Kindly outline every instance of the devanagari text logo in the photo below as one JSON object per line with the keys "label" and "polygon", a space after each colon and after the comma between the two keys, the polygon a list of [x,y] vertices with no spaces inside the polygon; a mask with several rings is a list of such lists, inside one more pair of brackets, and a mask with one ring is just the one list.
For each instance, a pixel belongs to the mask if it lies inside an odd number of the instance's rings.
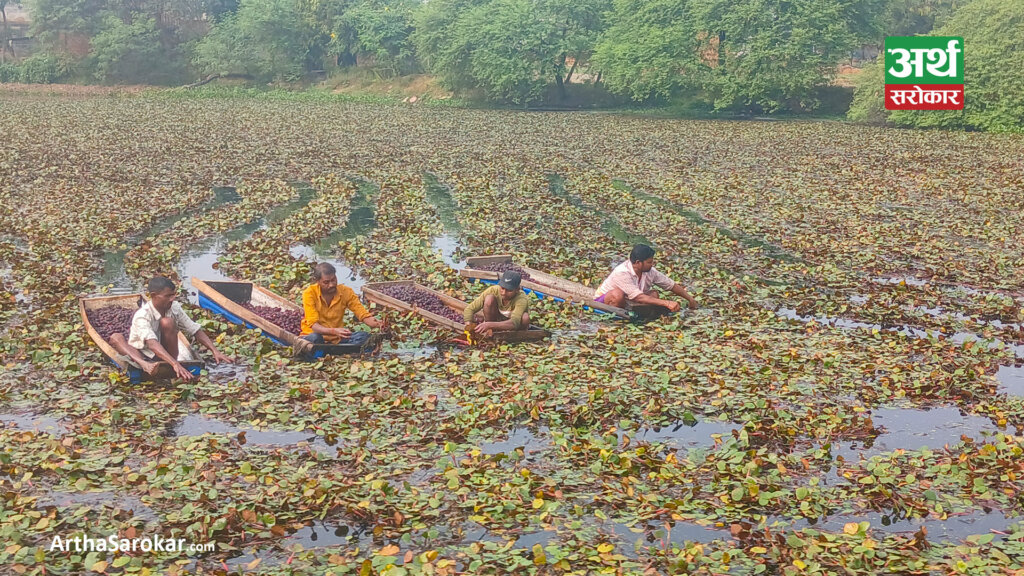
{"label": "devanagari text logo", "polygon": [[963,38],[947,36],[918,36],[914,37],[886,37],[885,42],[884,62],[885,66],[885,108],[889,110],[962,110],[964,103],[964,75]]}

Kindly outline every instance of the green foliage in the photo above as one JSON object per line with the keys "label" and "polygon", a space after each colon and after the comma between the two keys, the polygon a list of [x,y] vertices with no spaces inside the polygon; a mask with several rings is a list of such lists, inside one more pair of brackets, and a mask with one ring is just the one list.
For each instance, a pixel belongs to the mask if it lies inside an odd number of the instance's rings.
{"label": "green foliage", "polygon": [[447,86],[455,90],[478,88],[490,99],[521,104],[539,100],[546,87],[553,85],[563,86],[566,60],[571,56],[578,62],[588,57],[592,44],[604,26],[600,15],[608,5],[600,0],[572,3],[556,0],[494,0],[483,2],[476,0],[443,0],[429,3],[418,14],[413,38],[421,60],[429,70],[441,76]]}
{"label": "green foliage", "polygon": [[610,90],[640,101],[655,97],[667,98],[684,89],[693,89],[697,87],[695,75],[699,64],[696,57],[698,41],[689,4],[678,0],[615,0],[613,22],[598,43],[594,59],[605,75],[605,81]]}
{"label": "green foliage", "polygon": [[912,127],[981,130],[1000,132],[1024,132],[1024,81],[1019,75],[1024,66],[1024,0],[975,0],[956,11],[946,24],[935,30],[931,34],[960,36],[964,38],[964,62],[965,106],[963,111],[896,111],[889,113],[884,110],[884,84],[883,63],[877,62],[863,72],[849,115],[850,120],[863,121],[886,120],[896,125]]}
{"label": "green foliage", "polygon": [[10,63],[0,65],[0,83],[9,83],[46,84],[55,83],[67,78],[71,72],[71,63],[66,59],[56,55],[45,52],[39,52],[16,64]]}
{"label": "green foliage", "polygon": [[595,58],[605,72],[610,89],[639,100],[698,91],[717,109],[760,110],[810,110],[818,106],[817,92],[834,78],[837,63],[862,39],[873,36],[879,28],[879,1],[813,0],[802,2],[767,0],[728,2],[721,0],[660,0],[646,3],[629,0],[617,0],[612,18],[613,23],[599,43]]}
{"label": "green foliage", "polygon": [[306,51],[300,39],[301,23],[295,4],[290,0],[243,0],[236,14],[227,16],[215,24],[209,34],[196,44],[194,63],[201,72],[208,74],[246,74],[260,80],[294,80],[302,74]]}
{"label": "green foliage", "polygon": [[91,44],[94,76],[99,80],[107,82],[136,82],[149,78],[154,71],[160,69],[161,51],[159,32],[153,19],[143,17],[137,18],[129,25],[113,15],[106,19],[105,26],[93,37]]}
{"label": "green foliage", "polygon": [[361,0],[351,4],[334,22],[329,52],[340,59],[354,62],[360,54],[371,57],[373,69],[390,76],[417,71],[415,52],[410,36],[413,30],[413,15],[420,2],[413,0],[402,0],[387,2],[380,0]]}
{"label": "green foliage", "polygon": [[884,123],[887,113],[884,107],[884,88],[882,80],[884,76],[883,65],[883,59],[879,58],[865,65],[862,70],[854,79],[854,98],[847,115],[848,119],[856,122],[876,124]]}
{"label": "green foliage", "polygon": [[910,36],[928,33],[935,28],[944,24],[958,7],[965,4],[970,0],[890,0],[889,5],[889,22],[884,34],[891,36]]}

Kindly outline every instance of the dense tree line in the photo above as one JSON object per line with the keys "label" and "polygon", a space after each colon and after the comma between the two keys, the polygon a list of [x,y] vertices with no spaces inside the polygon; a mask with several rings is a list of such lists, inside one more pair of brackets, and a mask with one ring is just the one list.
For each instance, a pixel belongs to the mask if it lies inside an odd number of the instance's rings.
{"label": "dense tree line", "polygon": [[[33,28],[47,58],[98,82],[180,83],[211,75],[242,75],[261,82],[300,80],[313,71],[358,67],[384,77],[423,72],[435,75],[450,89],[487,100],[520,104],[564,98],[588,85],[634,101],[687,99],[716,110],[807,111],[817,108],[821,91],[833,81],[840,65],[863,46],[880,47],[885,35],[925,34],[937,30],[980,37],[968,56],[972,63],[1004,51],[982,51],[980,39],[1004,30],[1017,35],[1021,0],[306,0],[26,0],[33,18]],[[855,109],[862,118],[884,117],[867,102],[878,86],[865,77],[881,78],[877,65],[864,76]],[[1020,62],[1020,37],[1009,45],[1011,62]],[[988,76],[978,73],[973,78],[981,82]],[[969,29],[976,23],[994,27]]]}

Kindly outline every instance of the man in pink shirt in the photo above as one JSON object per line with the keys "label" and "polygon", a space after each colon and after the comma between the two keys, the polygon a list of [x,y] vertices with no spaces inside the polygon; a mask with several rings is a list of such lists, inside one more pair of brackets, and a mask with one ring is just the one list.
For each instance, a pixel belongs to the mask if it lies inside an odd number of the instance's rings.
{"label": "man in pink shirt", "polygon": [[654,248],[644,244],[638,244],[633,247],[628,260],[616,267],[595,292],[595,301],[617,307],[630,309],[636,306],[647,306],[664,308],[671,312],[680,311],[680,304],[673,300],[666,300],[656,297],[653,288],[655,286],[686,299],[691,310],[697,308],[697,302],[681,285],[654,268]]}

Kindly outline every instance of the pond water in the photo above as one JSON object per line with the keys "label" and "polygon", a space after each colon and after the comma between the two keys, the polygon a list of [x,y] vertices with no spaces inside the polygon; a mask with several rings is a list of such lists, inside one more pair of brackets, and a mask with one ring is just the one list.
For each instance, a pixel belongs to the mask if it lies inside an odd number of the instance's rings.
{"label": "pond water", "polygon": [[293,446],[300,447],[304,445],[328,457],[335,457],[337,452],[337,446],[329,443],[322,437],[306,431],[259,430],[242,427],[208,416],[192,413],[186,416],[169,431],[167,435],[173,437],[188,437],[201,436],[206,434],[221,435],[237,438],[239,434],[244,433],[245,445],[258,446]]}
{"label": "pond water", "polygon": [[346,264],[336,258],[335,255],[325,250],[319,252],[315,246],[300,244],[291,246],[289,251],[292,257],[312,263],[326,262],[334,266],[339,284],[342,284],[354,290],[357,294],[361,293],[361,289],[367,282],[361,275]]}
{"label": "pond water", "polygon": [[1022,517],[1008,516],[1001,511],[992,509],[981,509],[969,513],[959,514],[951,514],[945,519],[930,517],[904,518],[898,515],[882,513],[878,511],[833,515],[817,520],[800,520],[792,526],[798,529],[810,527],[820,530],[840,532],[847,523],[865,521],[870,523],[869,531],[887,534],[912,534],[924,527],[927,531],[926,539],[932,542],[953,542],[963,540],[969,536],[996,533],[997,539],[1007,532],[1009,527],[1021,521]]}
{"label": "pond water", "polygon": [[135,234],[125,241],[125,248],[104,253],[102,257],[103,265],[103,271],[97,281],[99,285],[113,285],[109,293],[131,293],[139,290],[139,285],[126,274],[124,267],[124,258],[128,251],[144,239],[152,236],[156,236],[169,229],[178,222],[193,215],[215,209],[221,206],[239,202],[241,198],[234,186],[219,186],[213,188],[213,197],[207,203],[191,209],[186,209],[179,213],[156,222],[147,228]]}
{"label": "pond water", "polygon": [[247,239],[260,229],[264,229],[270,224],[281,221],[307,205],[316,195],[316,190],[304,182],[291,182],[290,185],[299,192],[294,199],[272,209],[263,217],[237,226],[218,236],[201,240],[190,246],[188,250],[183,252],[177,266],[177,272],[192,304],[198,305],[198,295],[191,283],[193,276],[208,281],[230,281],[234,279],[219,271],[219,260],[230,243]]}
{"label": "pond water", "polygon": [[127,512],[131,516],[146,522],[158,522],[159,518],[153,510],[144,504],[136,497],[132,495],[107,491],[85,492],[67,492],[51,491],[38,498],[36,504],[37,508],[52,506],[63,509],[68,508],[73,510],[83,508],[87,508],[99,511],[107,510]]}
{"label": "pond water", "polygon": [[457,237],[449,233],[445,233],[434,238],[432,242],[432,248],[441,253],[441,257],[445,264],[457,271],[466,268],[466,259],[455,260],[455,255],[464,253],[461,245]]}
{"label": "pond water", "polygon": [[914,408],[883,408],[872,410],[870,415],[874,428],[884,430],[877,437],[860,441],[833,442],[831,452],[834,457],[842,456],[845,460],[856,462],[861,455],[865,458],[898,449],[917,450],[927,447],[933,450],[940,450],[946,445],[952,446],[961,442],[961,435],[980,441],[999,432],[990,419],[980,416],[963,414],[956,407]]}
{"label": "pond water", "polygon": [[523,448],[525,454],[529,454],[544,451],[552,445],[548,427],[539,427],[536,432],[524,427],[519,427],[511,430],[505,440],[496,441],[479,444],[482,453],[489,455],[512,452],[519,448]]}
{"label": "pond water", "polygon": [[[742,429],[742,425],[727,421],[699,420],[691,423],[680,422],[660,427],[642,427],[631,433],[633,440],[651,443],[655,442],[664,444],[676,450],[706,449],[715,446],[715,439],[712,435],[731,436],[733,431]],[[629,431],[621,431],[617,433],[621,444],[623,436]]]}
{"label": "pond water", "polygon": [[24,430],[29,430],[48,433],[59,436],[68,432],[67,427],[58,419],[43,415],[39,415],[31,413],[12,413],[0,413],[0,427],[9,426]]}
{"label": "pond water", "polygon": [[999,381],[999,392],[1015,396],[1024,396],[1024,365],[1020,366],[1000,366],[994,377]]}
{"label": "pond water", "polygon": [[938,338],[945,339],[954,344],[962,344],[968,341],[983,341],[988,340],[990,348],[994,348],[1004,345],[1019,358],[1024,358],[1024,345],[1004,342],[997,338],[987,338],[971,332],[959,332],[948,334],[906,326],[896,327],[884,327],[880,324],[865,322],[843,318],[823,316],[801,315],[794,309],[785,307],[780,307],[775,312],[777,316],[790,320],[806,323],[811,322],[846,330],[856,330],[861,329],[894,332],[911,338],[922,339]]}

